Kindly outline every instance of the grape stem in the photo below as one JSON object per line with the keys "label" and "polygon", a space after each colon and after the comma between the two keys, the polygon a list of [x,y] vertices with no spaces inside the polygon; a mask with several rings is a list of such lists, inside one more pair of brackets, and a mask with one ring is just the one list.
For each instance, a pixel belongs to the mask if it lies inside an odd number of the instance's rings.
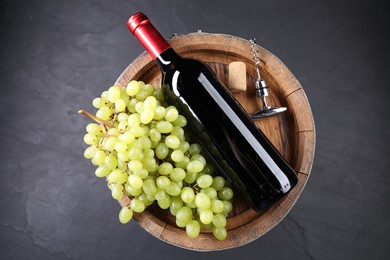
{"label": "grape stem", "polygon": [[83,110],[79,110],[78,113],[86,116],[90,118],[98,123],[110,128],[113,128],[114,126],[112,122],[105,120],[103,120],[90,113],[87,111]]}

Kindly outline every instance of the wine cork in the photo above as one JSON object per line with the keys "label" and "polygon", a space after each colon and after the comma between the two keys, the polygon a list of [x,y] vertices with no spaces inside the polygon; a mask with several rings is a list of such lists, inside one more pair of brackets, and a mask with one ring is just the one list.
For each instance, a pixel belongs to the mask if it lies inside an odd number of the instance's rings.
{"label": "wine cork", "polygon": [[246,67],[245,63],[240,61],[235,61],[237,62],[231,62],[229,65],[229,78],[228,87],[231,92],[239,92],[246,91],[247,87],[246,78]]}

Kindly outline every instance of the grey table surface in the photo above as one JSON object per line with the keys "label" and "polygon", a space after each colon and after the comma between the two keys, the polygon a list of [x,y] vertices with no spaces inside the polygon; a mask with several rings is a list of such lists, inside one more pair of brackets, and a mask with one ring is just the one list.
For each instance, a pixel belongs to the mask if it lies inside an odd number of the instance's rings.
{"label": "grey table surface", "polygon": [[[236,1],[182,0],[107,1],[99,0],[45,0],[37,1],[17,0],[7,1],[1,0],[0,8],[0,259],[264,259],[387,259],[390,253],[389,160],[389,108],[390,10],[388,1],[364,0],[327,1],[247,0]],[[245,246],[224,251],[201,253],[174,247],[153,237],[134,222],[127,225],[120,224],[117,216],[120,206],[112,198],[104,182],[94,176],[94,167],[84,157],[82,139],[88,120],[76,113],[81,108],[92,110],[91,101],[114,82],[120,73],[144,50],[127,29],[125,23],[129,16],[136,11],[144,11],[167,39],[174,33],[185,34],[201,30],[206,32],[231,34],[246,39],[257,37],[257,43],[281,59],[300,81],[309,99],[316,123],[317,138],[315,160],[310,178],[299,200],[284,220],[264,236]]]}

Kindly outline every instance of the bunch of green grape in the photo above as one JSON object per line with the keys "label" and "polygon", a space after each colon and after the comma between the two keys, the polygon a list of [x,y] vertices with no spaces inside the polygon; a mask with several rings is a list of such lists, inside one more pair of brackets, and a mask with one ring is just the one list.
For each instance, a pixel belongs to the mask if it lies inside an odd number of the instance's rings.
{"label": "bunch of green grape", "polygon": [[228,182],[221,176],[215,175],[213,165],[207,162],[202,153],[202,149],[199,144],[191,142],[184,128],[187,123],[186,118],[179,113],[176,107],[166,105],[161,90],[143,82],[133,80],[124,88],[113,86],[103,92],[100,98],[95,98],[92,103],[94,107],[98,109],[95,116],[89,116],[97,121],[87,125],[84,140],[89,146],[84,152],[84,156],[92,161],[97,168],[95,173],[97,177],[106,178],[110,190],[114,199],[119,200],[124,196],[128,196],[132,199],[130,204],[120,210],[119,217],[120,222],[124,224],[132,220],[133,212],[142,213],[151,203],[157,203],[160,208],[168,210],[176,217],[176,223],[178,227],[185,228],[187,235],[192,238],[197,237],[202,229],[211,229],[217,239],[222,240],[226,238],[226,217],[232,209],[233,192]]}

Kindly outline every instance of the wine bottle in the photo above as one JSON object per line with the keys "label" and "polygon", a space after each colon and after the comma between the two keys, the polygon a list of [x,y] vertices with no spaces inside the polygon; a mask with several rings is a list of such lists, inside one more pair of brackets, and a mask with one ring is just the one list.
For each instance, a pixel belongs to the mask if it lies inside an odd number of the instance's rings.
{"label": "wine bottle", "polygon": [[194,138],[203,146],[217,167],[250,204],[257,211],[266,210],[291,190],[297,183],[297,175],[293,170],[250,118],[239,103],[219,80],[208,66],[200,61],[193,59],[182,58],[176,53],[143,13],[139,12],[128,19],[127,26],[157,63],[162,73],[162,89],[165,100],[170,104],[176,106],[187,119],[189,129]]}

